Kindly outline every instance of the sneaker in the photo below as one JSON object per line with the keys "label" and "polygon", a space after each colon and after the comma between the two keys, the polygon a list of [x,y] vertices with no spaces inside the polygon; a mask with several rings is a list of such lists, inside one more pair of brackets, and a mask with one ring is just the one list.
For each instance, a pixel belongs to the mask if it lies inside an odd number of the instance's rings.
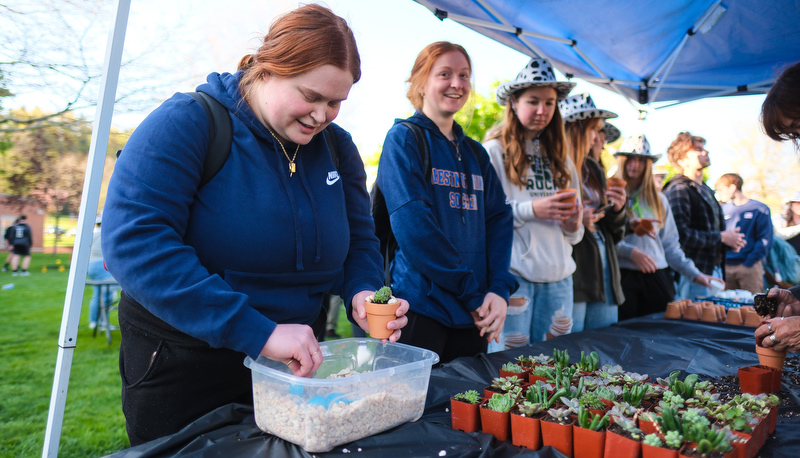
{"label": "sneaker", "polygon": [[18,271],[14,271],[12,274],[12,276],[18,276],[21,274]]}
{"label": "sneaker", "polygon": [[30,273],[26,270],[27,271],[23,271],[18,275],[23,276],[30,276]]}
{"label": "sneaker", "polygon": [[105,331],[109,330],[112,331],[117,330],[117,327],[113,325],[108,325],[108,326],[104,324],[100,324],[98,328],[101,331]]}
{"label": "sneaker", "polygon": [[90,330],[94,330],[97,326],[97,323],[95,322],[90,322],[89,324],[89,328]]}
{"label": "sneaker", "polygon": [[8,268],[4,266],[2,269],[3,272],[7,272],[8,270]]}

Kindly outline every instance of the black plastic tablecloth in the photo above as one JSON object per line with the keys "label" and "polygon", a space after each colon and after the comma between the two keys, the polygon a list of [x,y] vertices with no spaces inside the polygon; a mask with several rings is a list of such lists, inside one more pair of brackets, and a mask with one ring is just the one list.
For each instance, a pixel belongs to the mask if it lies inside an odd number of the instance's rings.
{"label": "black plastic tablecloth", "polygon": [[[552,354],[553,348],[568,349],[571,359],[578,359],[581,351],[599,353],[601,364],[619,364],[626,370],[650,375],[652,379],[666,376],[675,369],[712,377],[735,375],[739,367],[759,364],[754,348],[753,328],[722,324],[663,319],[660,314],[647,317],[623,322],[606,328],[567,335],[548,341],[498,353],[484,354],[471,358],[460,358],[432,370],[424,414],[419,421],[404,424],[385,432],[334,448],[330,452],[309,454],[298,446],[263,432],[256,426],[252,406],[233,404],[222,407],[197,420],[176,434],[121,451],[111,457],[122,458],[166,456],[197,457],[275,456],[288,457],[331,456],[370,457],[506,457],[523,456],[560,458],[565,456],[549,447],[534,451],[512,445],[510,440],[501,443],[485,432],[465,433],[451,429],[449,399],[453,394],[470,389],[483,390],[497,374],[501,365],[521,355]],[[797,458],[800,453],[800,386],[791,383],[791,377],[784,376],[781,395],[789,398],[780,409],[776,433],[768,439],[759,456]]]}

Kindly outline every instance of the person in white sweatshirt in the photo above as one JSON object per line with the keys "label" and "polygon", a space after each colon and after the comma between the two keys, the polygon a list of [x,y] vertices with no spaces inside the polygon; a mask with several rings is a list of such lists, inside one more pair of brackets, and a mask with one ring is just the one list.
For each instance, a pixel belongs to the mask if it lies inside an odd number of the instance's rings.
{"label": "person in white sweatshirt", "polygon": [[627,182],[629,223],[626,235],[616,246],[625,301],[619,308],[619,321],[664,311],[667,303],[675,299],[675,288],[670,268],[703,286],[710,287],[709,280],[714,278],[699,271],[692,260],[686,257],[679,244],[679,235],[668,200],[658,189],[652,173],[653,163],[660,158],[661,154],[652,154],[649,143],[643,134],[627,138],[615,155],[618,159],[617,176]]}
{"label": "person in white sweatshirt", "polygon": [[[530,301],[527,310],[520,314],[507,316],[503,335],[516,334],[513,343],[521,346],[527,338],[530,342],[543,341],[558,311],[571,318],[573,302],[572,275],[576,267],[571,255],[572,247],[583,238],[582,213],[579,194],[574,189],[567,193],[576,197],[578,205],[562,201],[563,194],[556,195],[559,190],[579,187],[579,180],[575,167],[569,158],[565,140],[563,123],[557,104],[566,97],[576,84],[556,81],[552,67],[546,59],[533,58],[513,81],[499,85],[497,93],[497,102],[506,108],[504,120],[487,134],[487,140],[484,144],[513,210],[514,232],[510,269],[521,286],[514,295],[526,297]],[[502,343],[490,346],[490,351],[506,348]]]}

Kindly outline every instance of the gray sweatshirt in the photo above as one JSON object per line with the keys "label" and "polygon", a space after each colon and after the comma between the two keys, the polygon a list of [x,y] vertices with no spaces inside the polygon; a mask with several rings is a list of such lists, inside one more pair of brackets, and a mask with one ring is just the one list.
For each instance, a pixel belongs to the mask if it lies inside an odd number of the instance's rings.
{"label": "gray sweatshirt", "polygon": [[[626,235],[616,246],[620,269],[640,270],[632,259],[633,248],[637,248],[651,257],[659,269],[669,267],[686,277],[693,280],[701,273],[696,267],[693,261],[686,257],[679,243],[679,235],[668,199],[663,193],[658,193],[659,197],[665,210],[665,216],[663,224],[653,223],[657,229],[657,240],[649,236],[638,236],[631,232]],[[655,219],[657,214],[641,200],[640,205],[641,215],[633,216],[644,218]],[[629,202],[632,202],[636,194],[629,196]]]}
{"label": "gray sweatshirt", "polygon": [[[557,192],[546,156],[535,150],[533,141],[527,140],[524,146],[526,153],[532,157],[531,168],[524,178],[530,184],[522,188],[510,182],[503,165],[504,148],[498,139],[492,139],[484,144],[513,211],[514,221],[514,231],[510,269],[515,274],[530,282],[547,283],[561,281],[574,273],[576,266],[572,256],[572,247],[582,239],[584,231],[582,223],[577,232],[571,233],[563,230],[559,221],[550,219],[540,219],[534,215],[532,202],[537,199],[553,195]],[[575,188],[579,182],[576,169],[570,160],[567,164],[572,176],[571,182]]]}

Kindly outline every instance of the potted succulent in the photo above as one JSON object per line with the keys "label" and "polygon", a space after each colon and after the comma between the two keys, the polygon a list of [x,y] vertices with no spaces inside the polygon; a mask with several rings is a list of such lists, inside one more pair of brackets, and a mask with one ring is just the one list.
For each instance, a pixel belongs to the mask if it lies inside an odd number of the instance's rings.
{"label": "potted succulent", "polygon": [[532,402],[525,400],[517,405],[511,412],[510,416],[512,445],[525,447],[532,450],[538,450],[541,446],[542,437],[541,432],[540,419],[544,414],[544,410],[542,404]]}
{"label": "potted succulent", "polygon": [[609,418],[607,414],[598,415],[591,412],[583,406],[578,406],[577,420],[573,426],[573,454],[574,458],[603,458],[605,440],[605,430],[608,426],[609,422]]}
{"label": "potted succulent", "polygon": [[693,425],[690,429],[686,438],[697,446],[685,445],[680,452],[680,456],[695,457],[722,458],[724,454],[733,450],[725,432],[717,427]]}
{"label": "potted succulent", "polygon": [[683,437],[675,431],[670,431],[664,435],[663,442],[660,436],[655,433],[647,434],[644,438],[642,444],[642,458],[677,458],[680,449],[683,443]]}
{"label": "potted succulent", "polygon": [[466,432],[474,432],[480,430],[480,424],[479,405],[482,399],[476,390],[469,390],[458,394],[451,398],[451,414],[452,428]]}
{"label": "potted succulent", "polygon": [[568,350],[561,350],[554,348],[553,353],[553,358],[554,364],[559,364],[563,367],[569,366],[569,357]]}
{"label": "potted succulent", "polygon": [[638,458],[641,451],[641,445],[644,435],[636,426],[634,421],[625,417],[613,417],[613,423],[606,429],[606,438],[604,456],[608,457],[631,458]]}
{"label": "potted succulent", "polygon": [[484,432],[491,434],[499,441],[504,441],[508,439],[510,432],[510,412],[516,402],[510,393],[500,394],[494,393],[492,397],[480,405],[480,413],[482,428]]}
{"label": "potted succulent", "polygon": [[600,364],[599,359],[599,355],[593,350],[588,356],[581,350],[581,356],[579,362],[576,364],[579,370],[585,373],[590,373],[595,371],[599,368]]}
{"label": "potted succulent", "polygon": [[644,434],[651,434],[657,432],[658,418],[660,417],[657,413],[650,411],[646,411],[640,413],[638,417],[638,426]]}
{"label": "potted succulent", "polygon": [[609,408],[601,399],[596,393],[596,391],[588,391],[584,390],[578,397],[579,405],[586,408],[591,412],[595,414],[601,415],[605,413]]}
{"label": "potted succulent", "polygon": [[514,375],[506,377],[499,377],[492,379],[492,384],[484,389],[484,396],[488,399],[492,397],[492,395],[496,393],[501,394],[510,393],[515,401],[522,393],[522,388],[525,383],[524,379]]}
{"label": "potted succulent", "polygon": [[552,408],[548,410],[546,414],[541,420],[542,443],[546,446],[551,446],[562,453],[568,456],[572,456],[573,452],[573,424],[575,420],[572,408]]}
{"label": "potted succulent", "polygon": [[613,407],[613,403],[621,394],[621,390],[619,387],[599,386],[594,391],[594,392],[606,406],[608,408]]}
{"label": "potted succulent", "polygon": [[549,380],[554,380],[555,376],[555,369],[551,366],[540,365],[536,366],[533,366],[528,376],[529,382],[534,383],[537,381],[547,382]]}
{"label": "potted succulent", "polygon": [[519,378],[523,380],[527,380],[530,369],[523,368],[521,365],[513,362],[507,362],[501,366],[499,373],[501,377],[517,376]]}
{"label": "potted succulent", "polygon": [[385,286],[379,289],[375,294],[366,298],[365,307],[369,329],[369,333],[371,337],[379,339],[388,339],[394,330],[387,329],[387,324],[396,318],[396,311],[400,304],[398,300],[392,295],[391,287]]}

